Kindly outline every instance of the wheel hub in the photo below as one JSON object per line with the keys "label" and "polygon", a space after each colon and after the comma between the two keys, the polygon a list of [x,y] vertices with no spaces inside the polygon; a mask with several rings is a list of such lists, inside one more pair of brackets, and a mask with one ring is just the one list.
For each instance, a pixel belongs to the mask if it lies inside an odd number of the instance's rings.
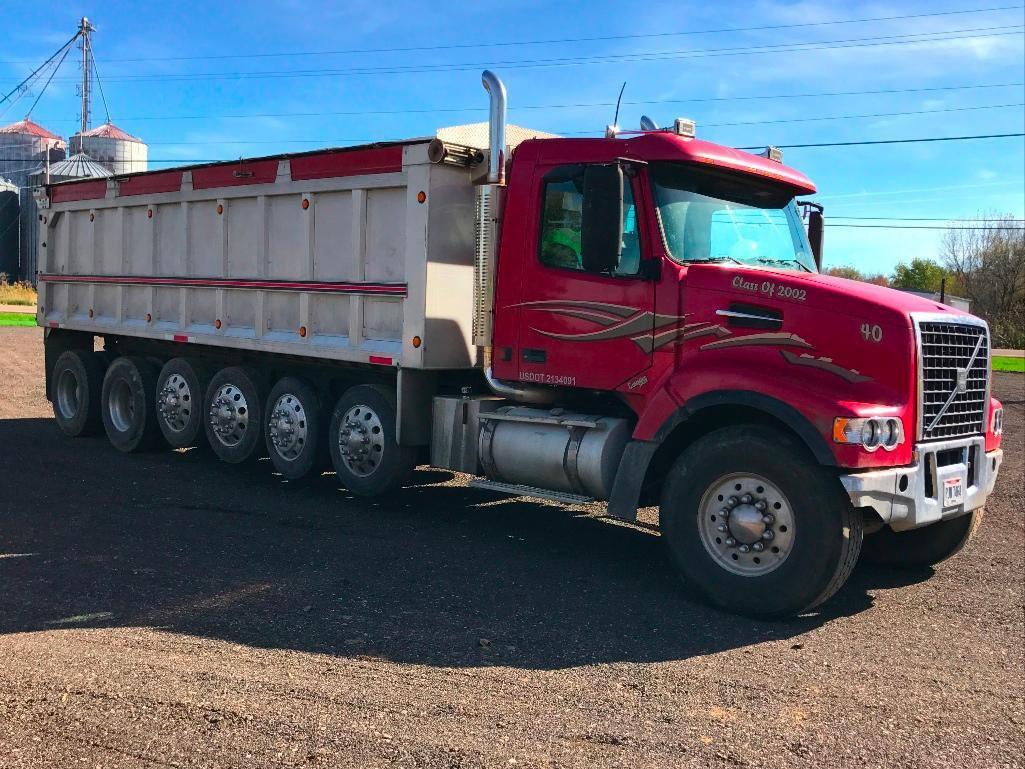
{"label": "wheel hub", "polygon": [[157,397],[158,412],[163,420],[173,430],[179,432],[185,429],[191,413],[191,392],[187,382],[181,375],[176,373],[169,376]]}
{"label": "wheel hub", "polygon": [[364,405],[351,407],[343,417],[338,436],[339,453],[347,469],[357,476],[366,477],[373,473],[380,464],[384,451],[384,436],[382,423],[376,412]]}
{"label": "wheel hub", "polygon": [[795,521],[789,501],[775,484],[762,477],[751,474],[734,474],[720,479],[710,487],[703,497],[699,509],[699,535],[706,550],[720,566],[731,572],[745,576],[760,576],[776,569],[788,557],[794,541]]}
{"label": "wheel hub", "polygon": [[286,393],[279,397],[275,403],[268,421],[268,431],[272,444],[281,456],[292,461],[297,457],[306,443],[307,437],[307,424],[305,410],[298,398],[291,394]]}
{"label": "wheel hub", "polygon": [[249,411],[247,402],[241,391],[235,386],[231,384],[225,384],[219,389],[212,402],[209,414],[210,424],[218,440],[225,445],[230,447],[239,444],[247,431]]}

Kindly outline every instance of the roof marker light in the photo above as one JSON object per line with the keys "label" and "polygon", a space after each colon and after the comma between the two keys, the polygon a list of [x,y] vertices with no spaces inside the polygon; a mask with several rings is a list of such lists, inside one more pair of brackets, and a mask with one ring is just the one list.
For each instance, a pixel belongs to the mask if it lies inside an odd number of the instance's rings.
{"label": "roof marker light", "polygon": [[763,151],[762,155],[772,161],[782,164],[783,160],[783,154],[782,150],[774,146],[769,146]]}
{"label": "roof marker light", "polygon": [[674,133],[685,138],[694,138],[696,135],[696,124],[694,120],[681,117],[677,117],[674,123]]}
{"label": "roof marker light", "polygon": [[620,130],[617,125],[607,125],[605,131],[605,139],[615,139]]}

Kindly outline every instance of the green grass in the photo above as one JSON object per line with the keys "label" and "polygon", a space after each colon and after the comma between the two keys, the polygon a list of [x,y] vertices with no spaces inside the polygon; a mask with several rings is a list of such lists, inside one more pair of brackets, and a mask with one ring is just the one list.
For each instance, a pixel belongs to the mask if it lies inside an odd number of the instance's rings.
{"label": "green grass", "polygon": [[1025,358],[1020,358],[1005,356],[994,356],[992,360],[992,367],[994,371],[1012,372],[1019,373],[1025,373]]}
{"label": "green grass", "polygon": [[37,325],[35,315],[31,313],[0,312],[0,327],[24,327]]}

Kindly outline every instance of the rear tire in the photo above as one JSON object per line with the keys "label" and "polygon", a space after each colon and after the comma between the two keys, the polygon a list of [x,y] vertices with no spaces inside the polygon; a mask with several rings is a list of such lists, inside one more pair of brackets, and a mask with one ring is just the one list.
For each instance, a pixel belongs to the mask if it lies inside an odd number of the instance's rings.
{"label": "rear tire", "polygon": [[394,391],[384,387],[373,385],[359,385],[351,388],[344,393],[333,410],[328,437],[331,460],[340,482],[356,495],[367,497],[381,496],[397,490],[409,479],[415,466],[416,453],[413,448],[398,445],[396,439],[397,408]]}
{"label": "rear tire", "polygon": [[867,562],[894,568],[916,569],[935,565],[960,552],[974,535],[983,519],[983,508],[967,514],[908,531],[896,532],[887,526],[875,533],[866,537],[861,555]]}
{"label": "rear tire", "polygon": [[300,378],[286,376],[278,381],[272,389],[267,400],[267,415],[265,421],[265,434],[266,446],[276,471],[289,480],[298,481],[321,467],[323,454],[323,429],[320,402],[314,388]]}
{"label": "rear tire", "polygon": [[146,359],[134,356],[123,356],[114,360],[107,369],[102,388],[102,420],[105,431],[112,445],[123,453],[152,449],[161,433],[157,424],[155,400],[157,369]]}
{"label": "rear tire", "polygon": [[183,358],[174,358],[166,363],[161,370],[156,387],[156,402],[158,425],[165,439],[173,448],[182,448],[195,445],[203,431],[204,415],[204,399],[211,377],[206,367],[200,362]]}
{"label": "rear tire", "polygon": [[663,489],[660,519],[664,540],[672,559],[685,578],[711,603],[729,612],[764,618],[782,618],[802,613],[826,601],[846,582],[857,560],[863,536],[863,518],[853,510],[837,479],[824,469],[786,433],[756,424],[723,428],[698,439],[675,461]]}
{"label": "rear tire", "polygon": [[104,370],[103,362],[97,353],[78,350],[67,350],[59,356],[51,373],[51,391],[50,396],[56,422],[63,433],[71,437],[85,436],[98,433],[102,427],[101,407]]}
{"label": "rear tire", "polygon": [[263,431],[266,393],[260,373],[254,369],[239,367],[230,367],[219,370],[208,386],[204,400],[203,421],[207,438],[213,451],[222,461],[232,464],[240,464],[252,458],[260,445]]}

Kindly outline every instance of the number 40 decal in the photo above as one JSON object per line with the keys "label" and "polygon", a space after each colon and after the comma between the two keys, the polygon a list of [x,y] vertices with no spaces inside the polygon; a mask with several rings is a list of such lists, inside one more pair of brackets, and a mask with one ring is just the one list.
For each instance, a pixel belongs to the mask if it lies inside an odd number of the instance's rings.
{"label": "number 40 decal", "polygon": [[862,336],[865,341],[871,341],[877,343],[881,342],[883,336],[883,332],[880,325],[871,325],[867,323],[861,323],[860,330]]}

